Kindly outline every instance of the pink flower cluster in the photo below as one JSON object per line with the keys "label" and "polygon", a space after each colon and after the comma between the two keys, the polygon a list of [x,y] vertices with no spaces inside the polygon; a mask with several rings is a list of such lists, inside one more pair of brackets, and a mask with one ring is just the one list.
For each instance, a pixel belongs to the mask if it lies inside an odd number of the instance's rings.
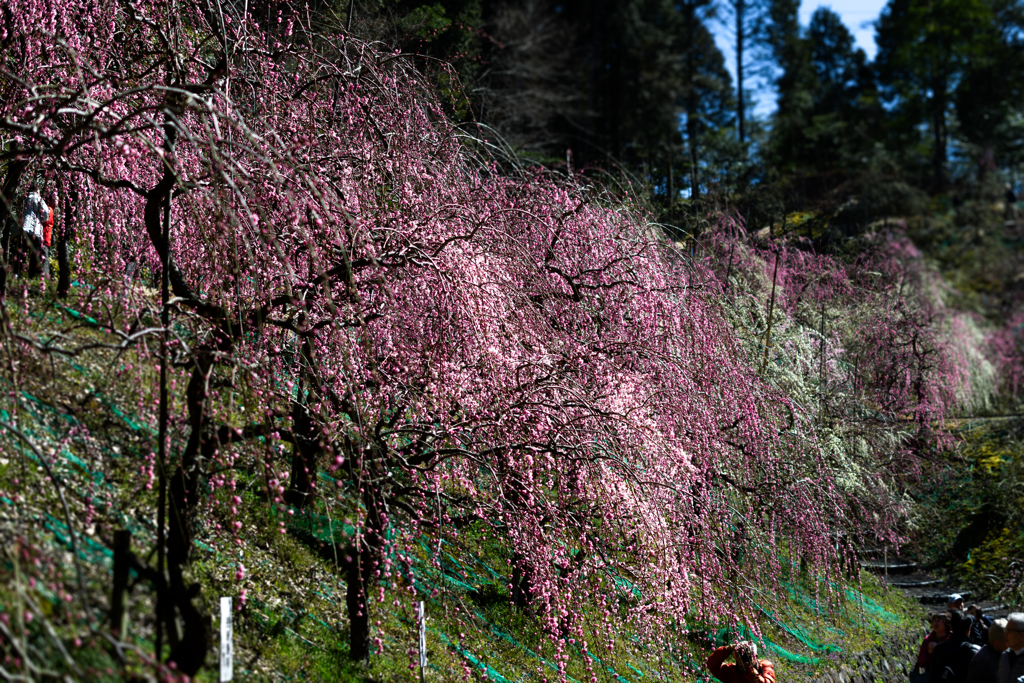
{"label": "pink flower cluster", "polygon": [[[372,564],[367,584],[392,580],[389,549],[405,550],[419,537],[456,540],[468,523],[491,527],[507,549],[517,590],[554,635],[602,647],[615,636],[610,623],[626,616],[642,636],[656,640],[663,625],[693,618],[753,619],[744,591],[730,589],[752,572],[769,584],[782,570],[775,550],[782,543],[823,573],[839,565],[833,537],[839,514],[827,468],[818,467],[817,454],[778,437],[791,423],[792,405],[750,365],[712,290],[702,287],[710,273],[670,252],[627,198],[609,204],[587,188],[537,172],[513,171],[474,153],[410,65],[394,54],[340,33],[316,32],[298,19],[266,25],[243,15],[224,22],[200,9],[156,0],[104,4],[86,0],[33,0],[4,30],[7,70],[0,114],[7,158],[27,159],[29,175],[78,188],[80,249],[103,325],[112,330],[148,316],[153,304],[124,273],[159,270],[163,220],[168,220],[175,360],[194,374],[181,392],[195,407],[173,418],[188,446],[180,476],[189,477],[208,461],[263,468],[269,499],[307,496],[334,504],[339,488],[317,489],[315,471],[332,469],[358,529],[352,551]],[[821,259],[790,251],[782,275],[786,303],[845,292],[849,282]],[[890,409],[918,389],[916,346],[897,359],[863,357],[896,382],[876,395]],[[895,307],[880,334],[916,336],[918,314]],[[585,634],[580,605],[596,600],[605,605],[606,629]],[[913,398],[916,414],[929,419],[942,392]],[[196,515],[202,499],[186,480],[182,502]],[[288,492],[276,461],[292,458]],[[155,405],[139,407],[153,421]]]}

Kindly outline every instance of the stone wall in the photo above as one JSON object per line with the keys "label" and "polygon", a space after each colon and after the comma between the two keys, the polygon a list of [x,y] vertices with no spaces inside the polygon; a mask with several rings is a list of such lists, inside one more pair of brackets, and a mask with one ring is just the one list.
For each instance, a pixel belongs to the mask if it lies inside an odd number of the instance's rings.
{"label": "stone wall", "polygon": [[924,635],[923,631],[885,636],[880,644],[855,656],[854,663],[845,665],[836,670],[826,672],[811,679],[815,683],[908,683],[910,669],[916,662],[917,652]]}

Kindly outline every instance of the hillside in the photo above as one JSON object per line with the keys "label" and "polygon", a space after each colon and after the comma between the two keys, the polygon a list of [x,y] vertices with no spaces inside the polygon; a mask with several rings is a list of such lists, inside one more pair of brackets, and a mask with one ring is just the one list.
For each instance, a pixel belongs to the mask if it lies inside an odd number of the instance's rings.
{"label": "hillside", "polygon": [[[336,27],[292,15],[275,24],[152,3],[127,8],[68,1],[57,16],[13,19],[22,63],[3,106],[5,204],[19,207],[33,185],[57,207],[52,278],[39,278],[13,257],[3,269],[0,491],[5,577],[0,618],[5,670],[31,678],[215,680],[219,596],[233,599],[238,677],[271,680],[406,680],[416,675],[416,604],[426,603],[430,675],[438,680],[685,680],[695,678],[710,646],[745,636],[757,639],[787,677],[812,676],[915,627],[916,609],[859,572],[862,548],[911,546],[924,558],[964,549],[945,538],[980,514],[996,522],[963,568],[938,558],[975,582],[1020,550],[1010,507],[970,509],[951,522],[938,513],[965,461],[983,500],[1018,482],[1014,434],[960,428],[1016,404],[1016,323],[984,300],[986,266],[963,250],[987,248],[1001,268],[1013,260],[1012,223],[1002,232],[995,207],[974,203],[976,236],[941,234],[960,220],[934,207],[837,233],[834,215],[807,211],[761,227],[726,209],[702,213],[699,229],[657,224],[643,192],[599,185],[592,176],[531,166],[449,119],[449,112],[411,60]],[[26,254],[17,212],[4,223],[5,253]],[[1007,571],[991,590],[1017,600],[1019,580]],[[114,25],[121,40],[102,42],[89,26]]]}

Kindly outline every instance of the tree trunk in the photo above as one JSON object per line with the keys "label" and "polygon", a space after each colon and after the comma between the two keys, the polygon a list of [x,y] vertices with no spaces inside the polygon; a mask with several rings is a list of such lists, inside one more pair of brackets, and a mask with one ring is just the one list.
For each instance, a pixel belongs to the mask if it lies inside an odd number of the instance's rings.
{"label": "tree trunk", "polygon": [[[185,584],[184,570],[190,559],[203,459],[212,459],[218,443],[208,432],[205,412],[207,383],[213,364],[213,349],[199,348],[186,393],[190,427],[189,439],[171,478],[164,484],[167,413],[169,402],[166,392],[166,368],[168,363],[165,330],[161,375],[160,469],[161,479],[158,527],[162,537],[165,521],[163,490],[167,486],[169,514],[167,520],[166,559],[162,555],[164,548],[158,537],[158,568],[161,586],[157,608],[157,617],[166,628],[171,646],[169,662],[174,662],[179,672],[192,676],[204,666],[210,640],[209,622],[191,601],[199,594],[200,584]],[[167,302],[170,289],[183,298],[193,298],[192,291],[174,262],[170,245],[170,216],[172,192],[176,182],[175,172],[168,166],[159,182],[147,194],[144,210],[144,222],[151,241],[161,258],[162,325],[166,329],[169,325]],[[171,152],[178,134],[168,118],[164,127],[164,148]],[[161,656],[162,630],[158,630],[157,657]]]}
{"label": "tree trunk", "polygon": [[318,424],[309,414],[306,402],[298,399],[292,403],[293,437],[293,451],[289,484],[285,497],[286,504],[302,510],[313,500],[318,459],[323,450]]}
{"label": "tree trunk", "polygon": [[696,57],[694,47],[696,28],[696,7],[690,3],[686,8],[688,42],[687,57],[687,91],[686,104],[687,124],[686,124],[690,162],[690,170],[691,200],[696,200],[699,195],[698,166],[698,145],[697,136],[698,132],[696,80]]}
{"label": "tree trunk", "polygon": [[201,353],[198,363],[193,369],[186,391],[186,400],[190,426],[189,438],[182,453],[181,460],[175,468],[170,483],[170,500],[168,542],[168,559],[170,563],[186,564],[190,557],[196,507],[198,502],[200,473],[203,460],[212,457],[217,441],[206,438],[208,420],[205,415],[206,399],[206,385],[212,365],[209,355]]}
{"label": "tree trunk", "polygon": [[515,606],[521,609],[529,616],[534,616],[532,600],[533,584],[527,560],[522,554],[515,553],[513,557],[512,596],[512,601]]}
{"label": "tree trunk", "polygon": [[370,578],[368,569],[371,563],[370,554],[367,550],[355,551],[349,564],[347,575],[346,603],[350,626],[350,658],[354,661],[367,661],[370,655],[369,618],[365,597]]}
{"label": "tree trunk", "polygon": [[74,237],[74,231],[78,218],[80,196],[78,184],[70,180],[64,188],[62,183],[61,194],[64,199],[64,216],[58,230],[56,250],[57,254],[59,270],[57,293],[59,297],[66,297],[69,292],[71,280],[70,274],[69,247],[71,241]]}
{"label": "tree trunk", "polygon": [[113,582],[110,615],[110,626],[116,637],[124,643],[127,638],[127,605],[131,560],[131,532],[125,529],[119,529],[114,532],[113,563]]}
{"label": "tree trunk", "polygon": [[17,158],[9,162],[7,172],[0,195],[0,200],[3,204],[4,216],[0,248],[2,248],[2,254],[0,262],[0,301],[6,297],[6,283],[12,260],[11,255],[12,234],[18,229],[17,223],[18,217],[15,209],[17,192],[23,174],[27,164],[25,160]]}
{"label": "tree trunk", "polygon": [[370,623],[367,597],[374,584],[374,576],[383,556],[386,517],[384,513],[382,497],[377,489],[368,483],[363,498],[367,516],[362,535],[356,542],[358,547],[349,547],[346,598],[346,603],[350,624],[350,658],[354,661],[368,661],[370,654]]}
{"label": "tree trunk", "polygon": [[186,398],[191,429],[189,439],[169,483],[169,513],[167,559],[169,581],[168,596],[168,608],[165,612],[170,634],[177,630],[176,618],[172,611],[176,608],[183,623],[176,639],[172,636],[172,649],[169,660],[175,662],[179,671],[192,676],[204,665],[210,637],[207,621],[192,603],[192,599],[199,591],[199,584],[186,585],[183,572],[190,559],[199,493],[200,477],[204,461],[213,458],[217,445],[216,439],[208,438],[207,421],[205,413],[207,381],[212,367],[210,356],[201,352],[186,390]]}
{"label": "tree trunk", "polygon": [[[176,264],[170,249],[170,240],[165,241],[163,235],[162,214],[165,198],[169,201],[176,182],[176,175],[171,167],[166,167],[161,179],[147,194],[143,213],[144,223],[151,242],[161,259],[161,263],[166,263],[169,275],[169,285],[174,295],[186,299],[195,299],[194,294]],[[177,129],[168,122],[164,127],[165,140],[165,149],[170,152],[173,148],[177,135]]]}
{"label": "tree trunk", "polygon": [[742,144],[745,140],[744,117],[744,86],[743,63],[744,41],[744,16],[746,8],[745,0],[736,0],[734,7],[736,22],[736,60],[737,82],[737,114],[738,138]]}
{"label": "tree trunk", "polygon": [[932,86],[932,119],[934,140],[933,161],[933,172],[936,191],[941,191],[945,186],[945,167],[947,152],[946,147],[947,143],[945,109],[945,79],[935,79]]}
{"label": "tree trunk", "polygon": [[311,383],[304,381],[314,361],[311,345],[308,339],[301,343],[300,373],[296,396],[292,403],[293,437],[293,450],[289,485],[285,495],[286,502],[295,508],[303,509],[313,500],[318,462],[324,450],[324,445],[318,422],[309,414],[309,403],[315,403]]}
{"label": "tree trunk", "polygon": [[674,218],[674,201],[675,197],[674,178],[674,167],[673,162],[674,150],[674,146],[669,145],[668,191],[668,208],[669,220],[671,223]]}

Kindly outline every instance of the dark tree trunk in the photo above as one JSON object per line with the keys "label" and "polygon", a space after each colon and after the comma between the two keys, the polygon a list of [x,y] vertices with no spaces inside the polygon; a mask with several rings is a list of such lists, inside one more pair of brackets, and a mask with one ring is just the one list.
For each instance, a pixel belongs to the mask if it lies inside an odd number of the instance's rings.
{"label": "dark tree trunk", "polygon": [[64,216],[58,231],[56,248],[58,261],[59,271],[57,290],[59,296],[66,297],[70,289],[71,279],[70,275],[69,246],[74,237],[74,231],[77,224],[80,198],[78,184],[70,180],[61,190],[61,194],[64,199]]}
{"label": "dark tree trunk", "polygon": [[114,532],[113,563],[113,583],[110,614],[110,626],[115,636],[124,642],[127,637],[127,606],[131,559],[131,532],[122,528]]}
{"label": "dark tree trunk", "polygon": [[286,504],[302,510],[313,500],[318,460],[323,448],[318,425],[309,414],[305,401],[297,400],[292,403],[293,437],[293,452],[289,485],[285,495]]}
{"label": "dark tree trunk", "polygon": [[[215,454],[217,442],[208,426],[206,411],[207,385],[213,365],[212,349],[199,348],[186,391],[186,400],[190,429],[188,442],[167,484],[168,494],[166,557],[166,575],[160,575],[161,594],[158,598],[158,617],[166,627],[171,647],[169,659],[181,673],[192,676],[203,667],[210,642],[209,622],[192,602],[200,590],[199,584],[186,584],[184,570],[189,563],[203,466]],[[172,169],[167,169],[162,179],[148,194],[144,214],[144,221],[151,240],[161,257],[166,270],[161,275],[164,306],[161,316],[164,326],[169,325],[166,304],[169,286],[179,296],[191,299],[191,290],[174,264],[171,252],[169,230],[171,193],[175,184],[175,177]],[[176,133],[173,126],[167,125],[165,130],[167,150],[173,148]],[[166,397],[162,397],[161,449],[166,441],[162,435],[166,421]],[[167,467],[166,458],[161,456],[162,467]]]}
{"label": "dark tree trunk", "polygon": [[932,122],[934,142],[933,157],[933,172],[936,191],[942,191],[945,186],[945,167],[947,152],[947,137],[945,111],[946,107],[945,92],[945,79],[935,79],[932,86]]}
{"label": "dark tree trunk", "polygon": [[673,219],[675,193],[674,182],[674,167],[673,163],[674,149],[674,145],[670,145],[668,152],[669,156],[668,169],[668,203],[669,217],[670,223]]}
{"label": "dark tree trunk", "polygon": [[[164,243],[162,215],[165,199],[169,202],[176,182],[176,173],[168,166],[159,182],[147,194],[143,213],[144,223],[151,242],[161,259],[161,263],[167,262],[170,289],[176,296],[186,299],[195,299],[193,293],[175,262],[170,247],[170,238]],[[169,122],[164,126],[165,142],[165,149],[172,150],[177,136],[177,129]]]}
{"label": "dark tree trunk", "polygon": [[314,362],[310,341],[306,340],[301,343],[300,374],[296,396],[292,403],[293,437],[293,450],[289,485],[284,498],[288,504],[302,510],[314,499],[318,461],[325,448],[319,424],[309,413],[309,405],[315,402],[311,382],[304,381]]}
{"label": "dark tree trunk", "polygon": [[696,58],[694,46],[697,20],[695,5],[689,4],[685,7],[686,13],[688,42],[689,46],[687,50],[687,85],[686,108],[687,121],[686,125],[689,153],[690,170],[691,200],[697,199],[699,195],[698,162],[698,143],[697,138],[698,132],[697,109],[698,101],[696,89]]}
{"label": "dark tree trunk", "polygon": [[170,500],[168,542],[168,561],[182,565],[188,562],[191,549],[196,505],[198,501],[200,473],[203,460],[212,456],[217,441],[206,438],[208,420],[205,415],[206,395],[206,385],[212,364],[208,354],[202,354],[192,372],[186,391],[186,402],[189,416],[190,436],[170,481]]}
{"label": "dark tree trunk", "polygon": [[365,661],[369,659],[370,649],[369,617],[365,599],[370,577],[368,570],[371,563],[370,554],[366,549],[356,553],[353,548],[354,553],[348,567],[347,578],[346,603],[350,626],[350,658],[355,661]]}
{"label": "dark tree trunk", "polygon": [[[204,665],[210,637],[207,621],[191,601],[199,592],[199,584],[187,585],[183,572],[189,561],[193,541],[201,473],[204,463],[214,456],[217,444],[208,432],[208,421],[205,414],[207,381],[212,367],[210,356],[201,352],[186,390],[186,398],[191,432],[180,461],[169,482],[169,515],[167,553],[169,608],[165,615],[172,645],[170,660],[175,662],[179,671],[193,676]],[[181,630],[176,633],[179,624],[171,610],[176,608],[181,620]]]}
{"label": "dark tree trunk", "polygon": [[366,492],[362,495],[367,513],[367,519],[357,547],[349,547],[348,552],[348,561],[346,602],[350,625],[350,658],[355,661],[367,661],[370,655],[370,623],[366,598],[373,586],[375,572],[380,565],[384,547],[385,518],[382,497],[375,487],[366,484]]}
{"label": "dark tree trunk", "polygon": [[16,196],[21,179],[27,164],[25,160],[18,158],[9,162],[7,172],[0,195],[4,216],[0,248],[2,248],[2,260],[0,260],[0,301],[6,297],[6,284],[12,261],[11,254],[12,236],[18,228],[17,223],[19,218],[16,211]]}
{"label": "dark tree trunk", "polygon": [[736,23],[736,59],[737,81],[737,115],[738,137],[741,143],[745,141],[744,118],[744,82],[743,67],[744,37],[744,16],[746,8],[745,0],[736,0],[734,7]]}
{"label": "dark tree trunk", "polygon": [[511,582],[512,586],[512,601],[515,606],[523,610],[529,615],[533,614],[532,600],[533,588],[533,583],[531,579],[531,573],[524,557],[516,553],[513,558],[513,573]]}

